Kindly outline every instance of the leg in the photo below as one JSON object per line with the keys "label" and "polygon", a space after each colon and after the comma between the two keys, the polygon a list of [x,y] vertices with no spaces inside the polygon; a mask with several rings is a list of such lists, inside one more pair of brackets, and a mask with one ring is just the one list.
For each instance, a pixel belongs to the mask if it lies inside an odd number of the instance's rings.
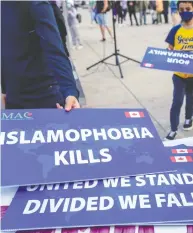
{"label": "leg", "polygon": [[95,19],[95,13],[92,9],[91,14],[91,23],[92,25]]}
{"label": "leg", "polygon": [[105,27],[103,26],[102,15],[103,14],[97,14],[96,17],[97,22],[99,26],[101,33],[103,42],[105,39]]}
{"label": "leg", "polygon": [[120,17],[118,13],[118,25],[120,22]]}
{"label": "leg", "polygon": [[131,26],[133,25],[132,18],[132,12],[129,11],[129,15]]}
{"label": "leg", "polygon": [[111,38],[113,38],[111,29],[106,25],[105,27],[107,30]]}
{"label": "leg", "polygon": [[157,13],[157,22],[159,25],[160,18],[159,17],[159,13]]}
{"label": "leg", "polygon": [[185,115],[185,119],[192,119],[193,113],[193,78],[188,78],[186,81],[185,79],[186,83],[186,100]]}
{"label": "leg", "polygon": [[118,9],[117,11],[118,23],[119,25],[120,21],[120,13]]}
{"label": "leg", "polygon": [[160,23],[162,23],[162,13],[160,13]]}
{"label": "leg", "polygon": [[139,26],[138,21],[136,16],[136,12],[133,12],[133,13],[135,20],[137,26]]}
{"label": "leg", "polygon": [[169,22],[168,17],[168,12],[166,12],[166,24],[170,23]]}
{"label": "leg", "polygon": [[176,132],[178,128],[179,123],[180,111],[183,103],[185,91],[185,83],[183,79],[175,75],[173,75],[173,83],[174,87],[173,94],[173,101],[172,106],[170,112],[170,118],[171,130],[174,132]]}
{"label": "leg", "polygon": [[161,15],[158,11],[157,16],[157,20],[158,24],[161,23]]}
{"label": "leg", "polygon": [[123,17],[124,21],[126,21],[127,9],[124,9],[123,12]]}
{"label": "leg", "polygon": [[106,14],[103,14],[102,23],[102,24],[104,28],[104,31],[106,28],[111,38],[113,38],[111,30],[107,25],[107,23]]}
{"label": "leg", "polygon": [[121,24],[123,24],[124,18],[124,13],[122,9],[121,10]]}
{"label": "leg", "polygon": [[144,25],[148,24],[147,23],[146,11],[144,11]]}
{"label": "leg", "polygon": [[105,27],[102,25],[98,26],[100,27],[100,29],[102,36],[102,40],[103,40],[107,39],[105,37]]}
{"label": "leg", "polygon": [[140,13],[140,25],[142,25],[143,12],[141,10]]}
{"label": "leg", "polygon": [[121,9],[119,9],[118,14],[119,21],[118,19],[120,25],[121,23],[122,25],[122,13]]}
{"label": "leg", "polygon": [[74,26],[72,25],[70,26],[69,27],[72,40],[73,47],[74,46],[76,46],[76,36],[74,30]]}
{"label": "leg", "polygon": [[164,11],[163,15],[164,13],[164,18],[165,24],[168,23],[168,19],[167,15],[168,13]]}
{"label": "leg", "polygon": [[151,12],[152,24],[155,24],[154,11],[152,9]]}
{"label": "leg", "polygon": [[74,34],[76,39],[76,45],[81,45],[80,37],[79,32],[77,26],[78,25],[74,25],[73,30],[74,30]]}

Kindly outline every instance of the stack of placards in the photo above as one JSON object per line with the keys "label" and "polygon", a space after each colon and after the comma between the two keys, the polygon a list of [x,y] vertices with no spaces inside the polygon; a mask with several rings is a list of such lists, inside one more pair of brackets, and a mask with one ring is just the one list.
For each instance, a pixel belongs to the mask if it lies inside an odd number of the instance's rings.
{"label": "stack of placards", "polygon": [[152,122],[148,113],[145,109],[77,109],[68,113],[62,110],[52,109],[41,109],[39,110],[6,110],[1,112],[2,128],[0,141],[2,152],[2,179],[1,186],[6,187],[19,187],[7,211],[2,220],[2,230],[8,231],[44,229],[113,226],[165,224],[177,223],[182,224],[192,224],[193,217],[193,147],[185,147],[165,149]]}

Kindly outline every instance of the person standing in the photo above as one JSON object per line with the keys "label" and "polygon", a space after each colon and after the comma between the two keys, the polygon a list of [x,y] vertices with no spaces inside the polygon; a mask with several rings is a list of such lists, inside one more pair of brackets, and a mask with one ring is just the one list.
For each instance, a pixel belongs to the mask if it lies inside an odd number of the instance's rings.
{"label": "person standing", "polygon": [[96,20],[100,28],[101,33],[102,37],[101,41],[103,42],[106,41],[105,30],[105,28],[108,32],[111,38],[113,38],[111,30],[107,25],[107,16],[106,14],[108,10],[109,5],[108,0],[103,0],[101,1],[96,1]]}
{"label": "person standing", "polygon": [[168,24],[169,20],[168,22],[169,7],[169,1],[168,0],[164,0],[163,3],[163,12],[165,24]]}
{"label": "person standing", "polygon": [[67,2],[67,13],[68,13],[67,17],[68,25],[69,27],[72,40],[73,47],[71,48],[76,49],[82,49],[83,47],[81,43],[80,37],[77,25],[78,24],[77,17],[77,12],[72,2]]}
{"label": "person standing", "polygon": [[[173,76],[173,100],[170,112],[170,120],[171,130],[166,137],[167,140],[172,140],[176,137],[179,124],[180,114],[181,108],[183,104],[184,96],[185,94],[186,96],[185,117],[185,121],[183,127],[184,130],[191,130],[193,127],[192,119],[193,115],[193,74],[187,74],[176,72]],[[173,50],[178,50],[182,51],[193,52],[193,1],[178,1],[178,8],[180,15],[182,19],[182,24],[173,27],[167,36],[166,41],[168,44],[168,49]]]}
{"label": "person standing", "polygon": [[156,7],[157,17],[157,21],[158,25],[160,23],[162,23],[162,19],[163,7],[163,0],[156,0]]}
{"label": "person standing", "polygon": [[130,20],[131,26],[133,26],[132,15],[134,18],[137,26],[139,26],[138,21],[136,15],[136,1],[128,1],[127,4],[128,5],[128,9]]}
{"label": "person standing", "polygon": [[157,15],[156,8],[156,0],[152,0],[149,2],[150,8],[150,9],[152,20],[152,24],[154,24],[158,23]]}
{"label": "person standing", "polygon": [[89,9],[91,17],[91,24],[92,26],[93,22],[95,22],[95,12],[96,0],[89,0]]}
{"label": "person standing", "polygon": [[67,112],[73,108],[79,108],[80,106],[78,102],[79,93],[76,86],[70,62],[65,52],[51,4],[47,1],[1,1],[1,28],[2,32],[1,39],[1,66],[2,70],[1,77],[1,82],[3,98],[7,109],[24,109],[47,108],[62,108],[64,107]]}
{"label": "person standing", "polygon": [[144,20],[144,25],[147,25],[146,20],[146,15],[148,7],[148,1],[139,1],[139,5],[140,19],[140,24],[141,26]]}
{"label": "person standing", "polygon": [[121,27],[123,24],[123,12],[121,4],[121,1],[116,1],[115,4],[116,11],[118,19],[118,23]]}
{"label": "person standing", "polygon": [[127,0],[121,0],[121,4],[123,15],[123,20],[126,21],[126,16],[128,11],[127,4]]}

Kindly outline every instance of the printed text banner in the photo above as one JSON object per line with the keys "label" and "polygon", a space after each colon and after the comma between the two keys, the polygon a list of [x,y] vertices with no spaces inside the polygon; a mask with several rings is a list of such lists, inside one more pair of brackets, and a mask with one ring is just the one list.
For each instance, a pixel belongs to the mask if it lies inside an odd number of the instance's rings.
{"label": "printed text banner", "polygon": [[170,50],[157,48],[149,47],[146,51],[142,63],[141,61],[141,66],[145,68],[156,69],[170,71],[180,72],[188,74],[193,74],[193,53],[189,52],[177,51],[172,51]]}
{"label": "printed text banner", "polygon": [[69,113],[55,109],[42,109],[40,110],[7,110],[2,112],[2,130],[1,134],[2,162],[2,186],[21,186],[35,184],[45,184],[63,182],[69,182],[81,180],[91,180],[123,176],[169,171],[171,171],[172,164],[152,122],[146,110],[142,109],[83,109],[74,110]]}
{"label": "printed text banner", "polygon": [[108,180],[79,182],[71,184],[63,184],[21,187],[16,194],[2,221],[2,230],[8,230],[18,229],[22,230],[50,228],[66,228],[96,226],[125,225],[141,225],[161,223],[181,223],[193,222],[193,173],[180,173],[166,173],[123,178],[117,178]]}

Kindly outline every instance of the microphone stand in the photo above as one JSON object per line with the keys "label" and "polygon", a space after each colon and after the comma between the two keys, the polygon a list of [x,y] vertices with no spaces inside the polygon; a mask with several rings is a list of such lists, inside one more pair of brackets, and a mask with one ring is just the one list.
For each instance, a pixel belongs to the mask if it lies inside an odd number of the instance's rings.
{"label": "microphone stand", "polygon": [[[112,16],[113,28],[113,32],[114,38],[113,36],[114,42],[114,53],[106,57],[101,60],[100,60],[92,65],[86,68],[88,70],[96,66],[101,63],[116,66],[118,66],[120,73],[121,78],[124,78],[121,66],[124,62],[129,61],[129,60],[134,62],[140,64],[141,62],[134,59],[126,56],[120,53],[117,47],[117,43],[116,30],[115,24],[116,20],[116,13],[115,4],[116,3],[112,2]],[[109,63],[108,63],[105,61],[112,57],[115,57],[115,64]],[[127,59],[122,62],[119,61],[119,57],[120,57]]]}

